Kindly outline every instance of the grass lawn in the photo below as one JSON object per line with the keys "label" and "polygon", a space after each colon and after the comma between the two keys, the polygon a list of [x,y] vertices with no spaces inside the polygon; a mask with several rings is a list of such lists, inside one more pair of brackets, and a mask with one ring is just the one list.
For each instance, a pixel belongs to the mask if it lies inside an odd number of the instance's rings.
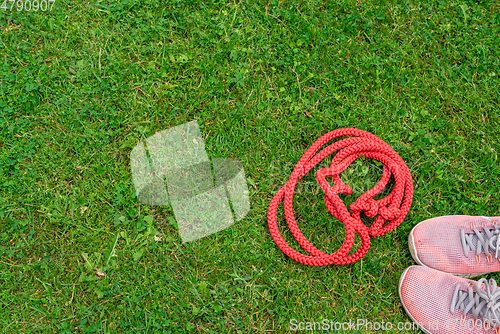
{"label": "grass lawn", "polygon": [[[416,223],[435,216],[455,214],[500,216],[500,167],[500,7],[495,0],[470,1],[303,1],[121,0],[83,1],[57,0],[51,12],[20,11],[0,8],[0,327],[1,333],[191,333],[289,333],[291,318],[300,321],[409,321],[398,297],[397,286],[401,271],[413,264],[406,237]],[[394,148],[411,169],[415,188],[413,205],[405,221],[391,234],[372,239],[371,249],[361,261],[349,266],[307,267],[287,258],[271,239],[266,220],[268,204],[307,148],[323,134],[341,127],[353,127],[372,132]],[[181,243],[171,208],[139,204],[133,188],[129,163],[130,150],[153,133],[197,119],[210,157],[237,159],[243,163],[250,191],[251,210],[244,219],[224,231],[190,243]],[[303,233],[319,248],[329,253],[341,246],[344,236],[342,225],[329,215],[312,172],[300,183],[294,206]],[[381,166],[366,159],[357,161],[342,176],[355,192],[344,200],[348,203],[373,186],[381,175]],[[290,232],[283,228],[286,239],[296,247]],[[499,280],[498,273],[485,275]],[[286,226],[282,213],[279,224]]]}

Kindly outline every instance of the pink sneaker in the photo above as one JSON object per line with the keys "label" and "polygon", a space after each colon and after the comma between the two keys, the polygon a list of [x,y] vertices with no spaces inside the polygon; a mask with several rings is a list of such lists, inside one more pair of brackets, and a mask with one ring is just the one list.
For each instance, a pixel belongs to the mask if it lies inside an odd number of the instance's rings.
{"label": "pink sneaker", "polygon": [[455,334],[462,333],[473,334],[500,333],[500,290],[493,279],[487,280],[483,278],[477,282],[422,266],[412,266],[404,271],[399,282],[399,293],[403,306],[414,323],[412,324],[407,323],[403,326],[399,323],[397,328],[411,329],[415,331],[418,325],[426,334]]}
{"label": "pink sneaker", "polygon": [[438,217],[423,221],[415,226],[409,234],[409,248],[414,259],[418,264],[456,275],[471,277],[490,272],[500,271],[500,240],[498,236],[500,232],[500,217],[458,216],[448,216]]}

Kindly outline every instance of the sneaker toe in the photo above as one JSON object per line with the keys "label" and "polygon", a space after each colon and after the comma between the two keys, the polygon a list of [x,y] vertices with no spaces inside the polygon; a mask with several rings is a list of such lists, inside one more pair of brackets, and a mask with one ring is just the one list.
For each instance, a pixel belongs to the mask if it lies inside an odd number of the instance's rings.
{"label": "sneaker toe", "polygon": [[[400,278],[399,293],[403,306],[413,322],[414,327],[418,326],[426,333],[434,334],[457,333],[476,333],[476,329],[471,328],[466,331],[460,325],[462,310],[456,310],[452,315],[450,310],[453,294],[457,284],[461,284],[465,287],[472,281],[423,266],[412,266],[407,269]],[[477,333],[489,333],[482,328],[478,328]],[[466,322],[473,318],[469,313],[466,318]]]}
{"label": "sneaker toe", "polygon": [[474,252],[470,251],[468,256],[465,256],[461,241],[461,229],[465,229],[466,233],[471,233],[471,224],[478,227],[484,224],[492,225],[494,221],[490,218],[474,216],[444,216],[426,220],[416,225],[409,234],[409,246],[412,256],[417,263],[425,266],[449,273],[463,275],[471,275],[500,270],[500,264],[497,260],[492,264],[487,261],[486,254],[482,253],[479,258],[479,262],[477,262]]}

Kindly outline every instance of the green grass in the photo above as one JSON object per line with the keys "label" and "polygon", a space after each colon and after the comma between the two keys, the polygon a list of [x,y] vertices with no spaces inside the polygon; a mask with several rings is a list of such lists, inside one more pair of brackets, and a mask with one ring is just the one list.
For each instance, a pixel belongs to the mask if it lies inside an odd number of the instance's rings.
{"label": "green grass", "polygon": [[[58,0],[52,12],[0,12],[0,328],[2,332],[167,333],[287,333],[291,319],[307,321],[363,319],[396,322],[409,320],[398,299],[397,284],[401,272],[413,262],[407,247],[407,234],[416,223],[430,217],[453,214],[500,216],[498,153],[500,149],[500,6],[494,0],[452,2],[444,1],[243,1],[239,2],[180,0],[173,1],[131,0],[78,1]],[[374,239],[370,251],[362,260],[350,266],[306,267],[287,258],[272,241],[266,222],[267,206],[305,150],[323,134],[340,127],[354,127],[370,131],[391,145],[411,168],[415,189],[413,206],[404,222],[393,233]],[[182,245],[170,208],[141,205],[134,195],[128,158],[133,145],[158,131],[197,119],[210,157],[231,158],[242,161],[250,188],[251,210],[245,219],[217,234]],[[311,175],[303,181],[294,205],[303,234],[328,253],[342,245],[342,226],[329,215]],[[381,167],[364,161],[345,173],[358,195],[376,182]],[[152,238],[161,232],[161,242]],[[97,276],[97,268],[107,275]]]}

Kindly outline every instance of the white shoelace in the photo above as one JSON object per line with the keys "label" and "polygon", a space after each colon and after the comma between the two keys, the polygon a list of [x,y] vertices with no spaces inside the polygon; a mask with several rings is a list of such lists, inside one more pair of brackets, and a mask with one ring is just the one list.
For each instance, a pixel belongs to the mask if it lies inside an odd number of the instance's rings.
{"label": "white shoelace", "polygon": [[[481,317],[484,322],[488,322],[491,326],[495,328],[500,326],[500,291],[495,280],[490,278],[489,283],[484,277],[475,284],[475,292],[471,284],[468,286],[467,291],[460,290],[460,284],[457,284],[452,299],[450,311],[453,315],[456,309],[462,310],[464,316],[468,313],[472,314],[474,319]],[[484,289],[481,287],[484,283]]]}
{"label": "white shoelace", "polygon": [[476,256],[479,256],[481,252],[485,252],[487,256],[490,256],[490,248],[495,254],[495,258],[499,258],[500,248],[500,225],[495,224],[491,230],[483,225],[483,233],[474,227],[473,230],[474,233],[465,233],[465,229],[461,229],[461,241],[464,253],[467,258],[470,250],[476,251]]}

